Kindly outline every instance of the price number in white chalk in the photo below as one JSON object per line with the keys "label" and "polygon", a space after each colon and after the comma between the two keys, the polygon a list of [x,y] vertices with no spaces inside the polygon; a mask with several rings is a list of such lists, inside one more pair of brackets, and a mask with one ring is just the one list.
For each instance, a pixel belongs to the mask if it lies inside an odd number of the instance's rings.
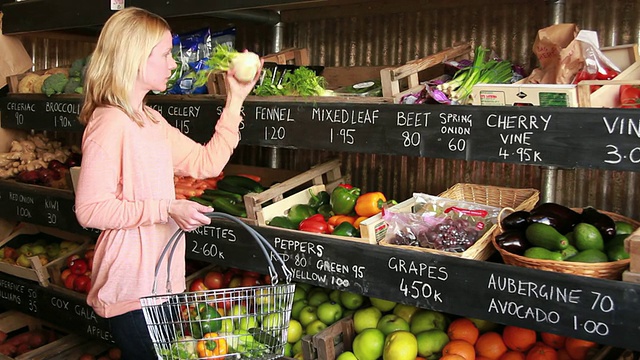
{"label": "price number in white chalk", "polygon": [[410,282],[402,278],[399,287],[400,292],[406,297],[414,299],[426,299],[442,303],[441,293],[437,290],[433,288],[430,284],[420,280],[414,280]]}
{"label": "price number in white chalk", "polygon": [[264,139],[267,140],[284,140],[286,136],[286,130],[284,127],[280,126],[265,126],[264,129]]}
{"label": "price number in white chalk", "polygon": [[330,131],[330,143],[339,142],[345,144],[351,145],[355,143],[355,139],[354,134],[355,136],[356,129],[352,129],[342,128],[336,130],[332,128]]}
{"label": "price number in white chalk", "polygon": [[207,257],[219,259],[225,259],[224,253],[218,248],[216,244],[210,243],[204,243],[203,245],[199,245],[198,242],[194,241],[194,245],[191,251],[195,254],[201,254]]}
{"label": "price number in white chalk", "polygon": [[403,141],[403,146],[406,147],[417,147],[420,145],[421,141],[421,134],[418,132],[403,131],[401,135],[402,135]]}
{"label": "price number in white chalk", "polygon": [[15,115],[16,121],[16,125],[23,125],[24,123],[24,115],[20,113],[16,112]]}
{"label": "price number in white chalk", "polygon": [[628,161],[632,164],[636,164],[640,163],[640,147],[635,147],[628,151],[621,150],[618,146],[610,144],[605,146],[608,149],[607,154],[610,158],[603,161],[609,164],[617,164]]}

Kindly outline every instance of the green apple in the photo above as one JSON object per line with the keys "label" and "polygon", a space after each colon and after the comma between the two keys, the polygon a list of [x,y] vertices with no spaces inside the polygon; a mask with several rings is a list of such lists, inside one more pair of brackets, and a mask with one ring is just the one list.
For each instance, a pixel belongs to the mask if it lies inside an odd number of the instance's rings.
{"label": "green apple", "polygon": [[327,301],[329,301],[329,295],[325,292],[323,288],[315,288],[308,292],[307,294],[307,298],[309,305],[314,306],[318,306],[323,303]]}
{"label": "green apple", "polygon": [[340,294],[340,301],[344,308],[349,309],[355,310],[362,306],[364,300],[364,296],[360,294],[345,291]]}
{"label": "green apple", "polygon": [[353,352],[349,351],[346,351],[342,353],[335,359],[338,360],[358,360],[358,359]]}
{"label": "green apple", "polygon": [[44,245],[35,244],[31,246],[31,250],[34,256],[35,255],[46,254],[46,249]]}
{"label": "green apple", "polygon": [[300,322],[294,319],[291,319],[288,326],[287,337],[287,342],[292,344],[295,343],[302,338],[303,332],[303,328]]}
{"label": "green apple", "polygon": [[385,338],[384,334],[379,330],[375,328],[368,328],[357,334],[353,341],[353,350],[354,354],[358,360],[376,360],[382,356],[384,348]]}
{"label": "green apple", "polygon": [[300,287],[301,288],[307,293],[313,288],[314,288],[314,286],[310,284],[306,283],[296,283],[296,288]]}
{"label": "green apple", "polygon": [[294,291],[293,302],[295,302],[299,300],[306,299],[307,294],[305,289],[302,287],[296,286]]}
{"label": "green apple", "polygon": [[430,330],[424,331],[417,334],[416,337],[418,345],[418,352],[419,356],[427,358],[439,358],[442,350],[447,343],[448,343],[450,339],[445,331],[438,329],[432,329]]}
{"label": "green apple", "polygon": [[335,289],[337,290],[332,290],[329,294],[329,298],[330,300],[341,304],[340,297],[342,291]]}
{"label": "green apple", "polygon": [[256,317],[257,316],[246,316],[241,318],[240,318],[238,322],[238,328],[244,330],[248,330],[254,328],[258,328],[258,321]]}
{"label": "green apple", "polygon": [[269,330],[281,328],[284,326],[283,321],[283,314],[281,313],[270,313],[266,315],[265,315],[261,324],[260,325],[263,330]]}
{"label": "green apple", "polygon": [[408,331],[400,330],[391,333],[386,337],[383,352],[383,360],[415,360],[418,353],[418,344],[415,335]]}
{"label": "green apple", "polygon": [[410,324],[410,330],[413,334],[417,334],[423,331],[434,329],[439,329],[444,331],[448,325],[448,319],[445,314],[432,310],[425,309],[421,309],[412,316]]}
{"label": "green apple", "polygon": [[294,355],[294,356],[298,354],[302,354],[302,339],[299,340],[293,344],[292,348],[292,352]]}
{"label": "green apple", "polygon": [[481,333],[482,333],[495,330],[498,326],[498,324],[488,320],[479,319],[475,318],[467,318],[470,320],[474,323]]}
{"label": "green apple", "polygon": [[411,323],[412,316],[420,309],[416,307],[415,306],[403,304],[400,303],[395,306],[393,310],[393,314],[395,314],[401,317],[406,321],[409,323]]}
{"label": "green apple", "polygon": [[330,325],[341,319],[343,315],[343,310],[342,306],[338,303],[332,301],[328,301],[319,305],[316,312],[319,320],[320,320],[327,325]]}
{"label": "green apple", "polygon": [[296,354],[295,354],[293,358],[296,360],[304,360],[304,356],[303,353],[298,353]]}
{"label": "green apple", "polygon": [[284,354],[282,354],[286,357],[292,357],[293,355],[292,348],[293,344],[288,342],[284,345]]}
{"label": "green apple", "polygon": [[317,307],[309,305],[307,305],[300,310],[300,312],[298,320],[304,328],[312,322],[318,319],[317,312],[316,313]]}
{"label": "green apple", "polygon": [[305,299],[301,299],[303,300],[294,301],[292,305],[291,316],[291,318],[298,320],[299,320],[299,317],[301,309],[308,305],[308,301]]}
{"label": "green apple", "polygon": [[327,326],[325,323],[318,319],[316,319],[307,325],[305,329],[306,334],[311,336],[315,335],[323,330],[327,328]]}
{"label": "green apple", "polygon": [[410,329],[409,323],[402,318],[397,315],[393,314],[387,314],[382,316],[378,322],[376,327],[383,332],[385,336],[393,332],[402,330],[405,331],[409,331]]}
{"label": "green apple", "polygon": [[23,267],[30,268],[31,266],[31,262],[28,257],[28,256],[24,254],[20,254],[17,258],[16,260],[16,264]]}
{"label": "green apple", "polygon": [[376,328],[379,321],[382,316],[381,312],[377,307],[370,306],[370,307],[359,309],[355,311],[353,315],[354,329],[356,333],[360,333],[369,328]]}
{"label": "green apple", "polygon": [[387,312],[393,310],[397,304],[396,302],[382,299],[379,298],[369,297],[371,304],[379,309],[383,312]]}
{"label": "green apple", "polygon": [[233,320],[230,318],[226,317],[222,319],[221,320],[221,327],[220,332],[223,333],[229,333],[233,332],[235,328],[234,327]]}

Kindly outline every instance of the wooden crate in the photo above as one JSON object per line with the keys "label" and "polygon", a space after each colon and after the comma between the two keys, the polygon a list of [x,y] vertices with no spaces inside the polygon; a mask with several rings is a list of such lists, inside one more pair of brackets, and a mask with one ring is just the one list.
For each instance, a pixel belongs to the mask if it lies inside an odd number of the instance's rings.
{"label": "wooden crate", "polygon": [[301,66],[306,66],[310,65],[309,50],[305,48],[288,48],[276,53],[263,56],[262,59],[266,62],[273,62],[279,64],[289,64]]}
{"label": "wooden crate", "polygon": [[56,339],[36,348],[15,357],[11,357],[4,355],[0,355],[0,359],[29,360],[41,360],[48,359],[52,356],[60,353],[87,340],[77,335],[67,334],[62,330],[53,325],[36,318],[17,311],[13,310],[0,314],[0,330],[8,335],[7,339],[25,332],[39,330],[44,330],[46,334],[52,334]]}
{"label": "wooden crate", "polygon": [[[426,80],[442,75],[442,71],[435,68],[441,66],[445,61],[463,58],[469,58],[472,50],[470,43],[464,43],[446,49],[435,54],[411,61],[401,66],[381,70],[381,77],[383,93],[383,97],[388,97],[393,98],[394,103],[399,103],[403,96],[421,91],[425,88],[420,82]],[[420,74],[432,69],[432,72],[427,74]]]}
{"label": "wooden crate", "polygon": [[68,347],[62,351],[55,354],[49,354],[51,355],[45,359],[48,360],[75,360],[79,359],[82,355],[86,354],[90,354],[96,357],[106,353],[110,348],[115,346],[102,341],[92,340],[84,338],[84,342],[74,345],[76,346]]}
{"label": "wooden crate", "polygon": [[[620,98],[619,94],[621,85],[640,85],[640,60],[631,65],[612,80],[585,80],[577,84],[577,92],[578,102],[580,107],[598,107],[615,108],[620,106]],[[594,85],[602,86],[592,93],[590,87]]]}
{"label": "wooden crate", "polygon": [[15,276],[26,279],[37,281],[43,286],[49,286],[55,277],[59,277],[66,258],[70,255],[82,252],[88,245],[90,241],[89,237],[63,231],[59,229],[25,223],[21,223],[11,234],[0,242],[0,248],[7,246],[17,248],[23,244],[35,241],[38,235],[45,237],[50,241],[58,241],[67,240],[79,244],[76,248],[71,251],[60,255],[56,258],[43,265],[37,256],[28,257],[32,266],[29,268],[6,262],[0,262],[0,271]]}
{"label": "wooden crate", "polygon": [[346,351],[350,351],[355,335],[354,325],[352,316],[348,316],[336,322],[317,334],[312,336],[307,335],[302,338],[303,359],[307,360],[333,360],[342,353]]}
{"label": "wooden crate", "polygon": [[[69,68],[59,67],[60,68],[55,68],[24,72],[26,73],[12,75],[7,77],[7,82],[9,90],[9,93],[15,94],[19,93],[19,84],[22,79],[26,76],[31,73],[37,74],[37,75],[41,76],[45,74],[51,74],[60,71],[68,73]],[[41,93],[40,91],[36,93]]]}

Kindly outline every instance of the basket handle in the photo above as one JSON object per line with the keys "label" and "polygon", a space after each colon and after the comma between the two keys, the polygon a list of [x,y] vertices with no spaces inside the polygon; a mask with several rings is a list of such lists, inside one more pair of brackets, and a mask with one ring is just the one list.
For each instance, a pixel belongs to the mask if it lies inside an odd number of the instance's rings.
{"label": "basket handle", "polygon": [[[505,207],[500,210],[500,211],[498,215],[498,219],[497,223],[499,232],[503,234],[504,230],[502,227],[502,220],[509,215],[514,212],[516,210],[510,207]],[[509,212],[506,215],[505,212]]]}
{"label": "basket handle", "polygon": [[[286,282],[290,284],[293,274],[288,268],[282,257],[264,237],[264,236],[240,220],[228,214],[219,212],[211,212],[204,215],[212,219],[219,218],[230,220],[244,228],[253,238],[259,246],[267,262],[272,285],[278,284],[278,274],[274,264],[267,250],[271,251],[273,255],[280,264]],[[171,266],[172,259],[178,243],[181,236],[185,231],[179,228],[168,241],[160,255],[154,271],[154,278],[152,290],[153,295],[156,295],[157,287],[157,277],[159,273],[162,261],[168,251],[169,253],[167,264],[167,281],[166,286],[167,292],[171,292],[170,280]]]}

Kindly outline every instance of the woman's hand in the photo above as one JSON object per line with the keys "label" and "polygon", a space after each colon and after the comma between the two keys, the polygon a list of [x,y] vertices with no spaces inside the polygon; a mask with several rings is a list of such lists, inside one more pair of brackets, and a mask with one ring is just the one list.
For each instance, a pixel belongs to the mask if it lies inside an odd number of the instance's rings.
{"label": "woman's hand", "polygon": [[189,200],[178,199],[171,202],[168,211],[170,217],[174,219],[180,228],[185,231],[191,231],[196,229],[201,226],[210,224],[211,219],[204,214],[213,211],[213,208],[199,204]]}

